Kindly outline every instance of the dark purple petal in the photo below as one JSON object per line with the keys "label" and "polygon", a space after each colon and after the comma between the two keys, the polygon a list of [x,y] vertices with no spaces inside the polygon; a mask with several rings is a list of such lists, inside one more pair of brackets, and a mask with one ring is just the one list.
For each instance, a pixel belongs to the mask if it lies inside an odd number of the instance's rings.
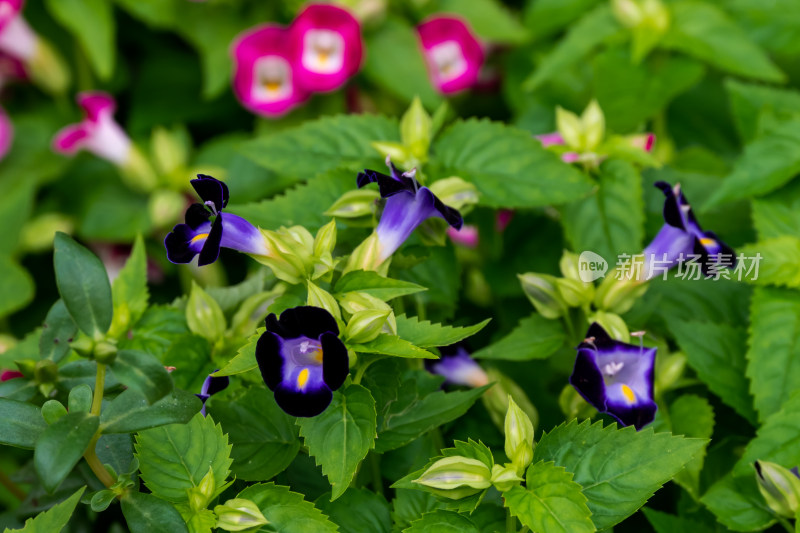
{"label": "dark purple petal", "polygon": [[195,203],[188,208],[185,215],[185,221],[190,227],[195,229],[210,221],[210,213],[206,207],[202,204]]}
{"label": "dark purple petal", "polygon": [[314,388],[310,387],[301,392],[281,384],[275,391],[275,399],[278,405],[289,415],[299,417],[311,417],[316,416],[323,412],[332,401],[332,393],[323,382],[322,386]]}
{"label": "dark purple petal", "polygon": [[[203,392],[211,396],[225,389],[229,386],[230,381],[228,376],[216,377],[208,376],[205,381],[203,387]],[[216,372],[217,370],[213,371]]]}
{"label": "dark purple petal", "polygon": [[579,348],[573,371],[569,379],[570,383],[585,400],[596,409],[601,412],[605,412],[605,386],[602,374],[597,365],[595,353],[593,349],[589,348]]}
{"label": "dark purple petal", "polygon": [[448,224],[457,230],[461,229],[463,225],[463,218],[459,211],[446,205],[437,197],[431,193],[433,197],[434,207]]}
{"label": "dark purple petal", "polygon": [[663,217],[666,223],[676,228],[685,229],[683,221],[683,217],[681,214],[678,199],[675,195],[672,186],[668,183],[662,181],[658,181],[654,185],[662,191],[666,197],[663,210]]}
{"label": "dark purple petal", "polygon": [[193,187],[204,202],[213,202],[217,212],[221,211],[228,203],[229,193],[227,186],[222,182],[210,176],[202,174],[197,174],[198,178],[190,181]]}
{"label": "dark purple petal", "polygon": [[713,275],[713,268],[734,268],[736,264],[736,260],[735,251],[725,243],[719,240],[715,234],[709,231],[700,236],[694,237],[693,248],[693,253],[700,256],[699,261],[703,274],[707,276]]}
{"label": "dark purple petal", "polygon": [[212,225],[199,256],[198,262],[198,266],[203,266],[215,262],[219,255],[223,230],[222,223],[222,217],[218,215]]}
{"label": "dark purple petal", "polygon": [[195,255],[201,252],[207,239],[207,233],[210,225],[205,227],[201,226],[195,229],[186,224],[178,224],[173,229],[165,238],[164,243],[169,261],[173,263],[187,263],[191,262]]}
{"label": "dark purple petal", "polygon": [[376,182],[378,184],[381,197],[386,198],[402,192],[416,193],[419,185],[414,178],[409,177],[398,174],[394,177],[370,169],[366,169],[358,174],[357,179],[357,186],[360,188],[370,183]]}
{"label": "dark purple petal", "polygon": [[283,342],[281,337],[277,334],[271,331],[267,331],[261,335],[257,342],[255,354],[257,363],[263,379],[269,389],[275,391],[282,379],[284,363],[281,353]]}
{"label": "dark purple petal", "polygon": [[624,426],[634,426],[638,431],[654,420],[657,409],[657,405],[654,401],[650,400],[637,405],[629,405],[622,402],[607,402],[607,408],[605,412],[615,418]]}
{"label": "dark purple petal", "polygon": [[323,360],[323,376],[325,384],[332,390],[336,390],[340,388],[349,374],[349,359],[347,349],[335,333],[327,332],[322,334],[319,338],[322,346]]}
{"label": "dark purple petal", "polygon": [[[339,329],[335,319],[329,312],[322,308],[310,306],[299,306],[294,308],[288,309],[282,312],[278,321],[281,331],[279,334],[285,338],[296,338],[303,336],[313,339],[319,339],[323,333],[330,332],[338,336]],[[267,323],[269,327],[269,320]]]}

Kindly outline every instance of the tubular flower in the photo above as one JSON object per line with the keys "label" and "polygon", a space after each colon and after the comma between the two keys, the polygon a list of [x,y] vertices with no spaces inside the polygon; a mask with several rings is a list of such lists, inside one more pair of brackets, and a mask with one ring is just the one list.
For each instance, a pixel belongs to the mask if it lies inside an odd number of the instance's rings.
{"label": "tubular flower", "polygon": [[273,313],[266,317],[266,332],[259,338],[256,348],[256,359],[263,379],[269,389],[273,391],[277,404],[289,415],[301,417],[313,417],[323,412],[333,399],[332,391],[339,389],[349,374],[349,359],[346,347],[339,338],[339,329],[335,319],[329,312],[321,308],[308,306],[300,306],[283,311],[278,319]]}
{"label": "tubular flower", "polygon": [[458,211],[446,205],[427,188],[420,185],[414,177],[415,171],[400,173],[387,157],[387,163],[392,175],[386,175],[373,170],[366,170],[358,174],[357,183],[358,188],[377,181],[381,196],[387,200],[376,231],[378,243],[378,262],[382,262],[392,255],[421,223],[430,217],[441,217],[451,226],[458,230],[463,226],[463,218]]}
{"label": "tubular flower", "polygon": [[483,386],[489,383],[489,377],[477,362],[471,358],[464,346],[459,343],[445,347],[438,348],[441,354],[441,359],[425,359],[425,367],[429,372],[443,376],[448,384],[466,386],[475,388]]}
{"label": "tubular flower", "polygon": [[587,333],[587,337],[578,347],[574,369],[569,381],[581,396],[600,412],[610,414],[624,426],[633,425],[638,430],[653,421],[657,408],[654,399],[654,368],[656,349],[632,345],[613,340],[599,324],[593,322]]}
{"label": "tubular flower", "polygon": [[691,255],[697,256],[703,273],[707,275],[715,268],[722,267],[732,268],[735,264],[735,252],[712,232],[702,230],[693,213],[691,207],[678,184],[673,187],[665,182],[660,181],[655,184],[666,196],[663,212],[665,223],[654,239],[644,250],[645,264],[648,279],[655,277],[657,264],[663,271],[674,266]]}
{"label": "tubular flower", "polygon": [[168,259],[173,263],[188,263],[199,253],[198,267],[216,262],[221,247],[229,248],[253,255],[269,255],[266,241],[260,230],[241,217],[221,211],[228,204],[229,194],[227,186],[222,182],[210,176],[198,174],[198,178],[190,181],[203,202],[191,205],[186,212],[185,219],[186,223],[176,225],[166,237],[164,241]]}
{"label": "tubular flower", "polygon": [[229,384],[229,377],[225,376],[221,377],[213,377],[212,375],[208,375],[204,381],[200,393],[195,395],[202,401],[203,406],[200,412],[206,417],[206,401],[213,395],[227,388]]}
{"label": "tubular flower", "polygon": [[58,152],[71,156],[81,149],[85,149],[100,157],[109,161],[118,166],[124,166],[129,160],[132,150],[132,144],[130,139],[114,118],[116,103],[112,96],[104,92],[84,92],[77,95],[76,100],[83,109],[86,116],[82,122],[67,126],[58,132],[54,140],[53,148]]}
{"label": "tubular flower", "polygon": [[32,60],[36,53],[38,37],[25,20],[21,14],[24,0],[0,0],[0,49],[7,54],[22,61]]}
{"label": "tubular flower", "polygon": [[235,64],[233,84],[234,93],[245,108],[263,116],[272,117],[283,115],[309,98],[309,93],[298,85],[296,68],[293,64],[289,32],[280,26],[263,24],[240,35],[233,43],[231,53]]}
{"label": "tubular flower", "polygon": [[464,21],[451,17],[434,17],[417,26],[417,30],[432,82],[439,91],[446,94],[462,91],[472,87],[478,82],[479,74],[485,58],[481,44]]}
{"label": "tubular flower", "polygon": [[293,22],[289,29],[289,41],[294,56],[293,65],[298,84],[308,91],[331,91],[340,87],[359,70],[363,56],[363,46],[359,23],[347,10],[333,5],[323,4],[312,4],[305,8]]}

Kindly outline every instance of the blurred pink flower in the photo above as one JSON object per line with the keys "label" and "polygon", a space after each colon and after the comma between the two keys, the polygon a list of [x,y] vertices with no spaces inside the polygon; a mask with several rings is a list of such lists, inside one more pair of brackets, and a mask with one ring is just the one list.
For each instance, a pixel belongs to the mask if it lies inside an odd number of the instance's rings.
{"label": "blurred pink flower", "polygon": [[465,225],[459,230],[457,230],[453,227],[447,227],[447,234],[454,243],[462,245],[469,248],[476,248],[479,243],[479,236],[477,227],[470,225]]}
{"label": "blurred pink flower", "polygon": [[13,370],[2,370],[0,373],[0,382],[4,382],[13,379],[23,377],[23,373]]}
{"label": "blurred pink flower", "polygon": [[463,20],[449,16],[435,16],[416,27],[433,84],[442,93],[449,94],[465,90],[474,86],[479,78],[479,73],[485,58],[481,44]]}
{"label": "blurred pink flower", "polygon": [[112,96],[104,92],[84,92],[78,94],[76,100],[83,109],[86,116],[82,122],[66,126],[56,134],[53,143],[54,150],[66,155],[72,155],[82,149],[86,150],[119,166],[124,166],[129,160],[132,145],[130,139],[114,118],[116,103]]}
{"label": "blurred pink flower", "polygon": [[510,209],[499,209],[496,215],[495,224],[495,229],[497,233],[503,233],[511,221],[514,215],[514,211]]}
{"label": "blurred pink flower", "polygon": [[36,52],[38,37],[21,15],[24,0],[0,0],[0,51],[22,61],[27,61],[33,58]]}
{"label": "blurred pink flower", "polygon": [[14,130],[11,122],[8,116],[4,110],[0,107],[0,159],[4,158],[10,149],[13,139]]}

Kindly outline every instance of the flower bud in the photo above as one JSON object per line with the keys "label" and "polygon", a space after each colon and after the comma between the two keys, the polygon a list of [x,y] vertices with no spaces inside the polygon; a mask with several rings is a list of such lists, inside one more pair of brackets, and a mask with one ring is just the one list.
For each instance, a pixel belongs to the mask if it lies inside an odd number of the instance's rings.
{"label": "flower bud", "polygon": [[800,507],[800,479],[797,472],[797,467],[791,470],[774,463],[765,461],[755,461],[756,477],[759,490],[770,508],[778,514],[785,517],[794,518]]}
{"label": "flower bud", "polygon": [[[151,147],[154,163],[158,171],[162,175],[169,175],[184,168],[187,164],[189,159],[190,139],[185,128],[180,127],[170,131],[162,126],[158,126],[154,128],[151,137]],[[181,185],[185,182],[185,177],[182,176]]]}
{"label": "flower bud", "polygon": [[380,334],[387,319],[392,311],[382,309],[380,310],[365,310],[354,313],[347,324],[344,334],[344,338],[351,344],[359,344],[368,342],[374,339]]}
{"label": "flower bud", "polygon": [[88,358],[92,356],[94,348],[95,340],[82,333],[80,331],[70,344],[70,348],[80,355],[79,356]]}
{"label": "flower bud", "polygon": [[58,365],[54,362],[50,360],[40,360],[35,365],[34,372],[33,372],[35,380],[39,383],[43,384],[48,383],[55,383],[58,378]]}
{"label": "flower bud", "polygon": [[376,203],[380,196],[379,190],[366,189],[355,189],[344,194],[323,214],[327,216],[349,219],[348,220],[364,217],[371,218],[375,213]]}
{"label": "flower bud", "polygon": [[675,352],[665,356],[660,354],[656,360],[655,383],[655,388],[657,396],[671,389],[683,375],[687,362],[687,356],[682,352]]}
{"label": "flower bud", "polygon": [[559,261],[559,267],[563,277],[573,280],[581,281],[579,266],[579,255],[564,249],[561,259]]}
{"label": "flower bud", "polygon": [[94,345],[93,356],[98,363],[105,364],[112,364],[116,358],[117,352],[117,347],[115,342],[105,341],[100,341]]}
{"label": "flower bud", "polygon": [[491,472],[488,466],[479,460],[460,456],[444,457],[432,465],[417,479],[412,482],[437,490],[434,493],[452,499],[460,499],[477,493],[491,486]]}
{"label": "flower bud", "polygon": [[566,278],[556,278],[556,285],[560,295],[566,304],[571,307],[580,307],[589,303],[593,300],[595,290],[593,284],[577,280]]}
{"label": "flower bud", "polygon": [[213,497],[216,489],[216,484],[212,468],[209,468],[207,473],[196,487],[193,487],[187,490],[190,508],[196,512],[205,509]]}
{"label": "flower bud", "polygon": [[431,140],[432,124],[431,116],[427,113],[422,104],[419,97],[415,97],[408,109],[401,118],[400,125],[400,130],[402,142],[414,158],[421,162],[426,161]]}
{"label": "flower bud", "polygon": [[340,322],[342,319],[340,307],[333,296],[310,281],[307,281],[308,291],[307,305],[321,308],[326,310],[335,317]]}
{"label": "flower bud", "polygon": [[596,149],[602,141],[605,135],[605,121],[603,112],[596,100],[593,99],[586,108],[583,113],[581,119],[583,129],[584,151],[590,152]]}
{"label": "flower bud", "polygon": [[595,314],[587,318],[589,323],[596,322],[603,327],[613,339],[626,343],[630,343],[630,332],[624,320],[617,314],[601,311],[597,311]]}
{"label": "flower bud", "polygon": [[522,472],[529,465],[533,458],[533,450],[534,432],[533,425],[530,419],[519,407],[509,394],[508,401],[508,409],[505,418],[504,428],[505,436],[505,452],[518,472]]}
{"label": "flower bud", "polygon": [[524,479],[518,475],[516,466],[510,465],[502,466],[495,464],[492,469],[492,474],[491,481],[497,490],[504,492],[509,490],[515,486],[519,485]]}
{"label": "flower bud", "polygon": [[224,505],[219,505],[214,508],[214,512],[217,516],[217,527],[227,531],[240,531],[268,524],[269,523],[255,503],[249,500],[240,498],[227,500]]}
{"label": "flower bud", "polygon": [[413,166],[408,164],[414,161],[414,158],[409,149],[404,144],[395,142],[385,141],[374,141],[370,143],[372,147],[380,153],[383,157],[387,157],[394,161],[402,167]]}
{"label": "flower bud", "polygon": [[670,12],[664,3],[660,0],[643,0],[642,9],[644,23],[649,29],[662,36],[669,28],[670,24]]}
{"label": "flower bud", "polygon": [[528,398],[525,392],[513,380],[494,368],[489,368],[485,371],[488,376],[488,381],[495,384],[484,393],[481,399],[495,425],[501,430],[505,431],[505,420],[509,407],[509,398],[513,398],[516,404],[527,416],[534,429],[538,423],[538,411]]}
{"label": "flower bud", "polygon": [[286,286],[282,283],[278,283],[272,290],[258,293],[250,296],[244,300],[237,311],[232,318],[231,329],[235,336],[245,337],[251,334],[261,324],[268,313],[268,307],[280,296],[285,292]]}
{"label": "flower bud", "polygon": [[359,292],[350,292],[339,298],[339,303],[342,309],[349,314],[352,315],[361,311],[372,310],[384,310],[389,313],[382,327],[382,332],[394,335],[397,335],[396,319],[391,306],[382,300],[367,293]]}
{"label": "flower bud", "polygon": [[45,213],[30,220],[22,227],[20,238],[20,245],[25,251],[32,252],[43,252],[52,248],[55,233],[60,231],[65,233],[70,234],[74,231],[74,223],[73,219],[60,213]]}
{"label": "flower bud", "polygon": [[166,227],[181,217],[186,205],[186,200],[183,194],[172,190],[162,189],[156,191],[150,195],[148,206],[149,215],[155,227]]}
{"label": "flower bud", "polygon": [[285,228],[279,231],[261,230],[270,253],[266,256],[256,255],[252,256],[257,261],[270,267],[276,277],[291,284],[297,284],[306,278],[307,271],[306,266],[310,262],[313,252],[313,238],[309,234],[307,240],[301,232],[291,232]]}
{"label": "flower bud", "polygon": [[635,0],[612,0],[612,10],[615,17],[620,24],[628,28],[632,28],[638,26],[642,21],[644,17],[643,11],[642,9]]}
{"label": "flower bud", "polygon": [[517,275],[520,281],[524,292],[539,313],[544,317],[550,319],[556,319],[562,316],[567,310],[567,306],[556,286],[556,277],[548,274],[528,273]]}
{"label": "flower bud", "polygon": [[213,344],[222,338],[226,329],[226,321],[223,313],[218,303],[199,286],[194,282],[192,282],[191,292],[186,307],[185,311],[188,327],[194,333],[207,339]]}
{"label": "flower bud", "polygon": [[458,177],[449,177],[436,181],[430,185],[428,189],[446,205],[458,210],[463,214],[468,213],[472,207],[479,202],[479,194],[477,188],[473,184]]}
{"label": "flower bud", "polygon": [[41,408],[41,413],[45,421],[49,425],[51,425],[67,414],[67,410],[62,403],[57,400],[51,399],[44,403]]}
{"label": "flower bud", "polygon": [[331,220],[330,222],[319,229],[314,240],[313,249],[313,255],[316,257],[321,257],[324,255],[330,256],[336,244],[337,236],[337,230],[335,220]]}
{"label": "flower bud", "polygon": [[569,147],[578,150],[584,150],[583,133],[583,125],[581,119],[576,114],[557,106],[556,109],[556,123],[558,132],[564,140],[565,144]]}
{"label": "flower bud", "polygon": [[596,414],[596,410],[582,398],[572,385],[566,385],[559,396],[559,405],[567,420],[578,418],[580,419],[591,418]]}
{"label": "flower bud", "polygon": [[605,277],[600,285],[596,290],[594,302],[597,308],[619,314],[623,314],[629,310],[635,303],[647,290],[647,286],[642,278],[636,276],[619,279],[615,272]]}
{"label": "flower bud", "polygon": [[[375,231],[353,250],[343,271],[343,274],[356,270],[377,271],[381,265],[380,254],[380,245],[377,234]],[[388,264],[388,259],[384,264]]]}

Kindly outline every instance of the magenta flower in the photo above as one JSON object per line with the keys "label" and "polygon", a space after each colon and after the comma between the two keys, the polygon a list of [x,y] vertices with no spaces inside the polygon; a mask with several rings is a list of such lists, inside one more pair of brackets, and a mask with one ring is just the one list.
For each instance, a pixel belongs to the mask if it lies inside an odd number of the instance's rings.
{"label": "magenta flower", "polygon": [[8,116],[2,108],[0,108],[0,159],[3,159],[9,150],[11,146],[13,138],[13,126]]}
{"label": "magenta flower", "polygon": [[441,92],[447,94],[462,91],[474,86],[478,80],[480,69],[484,62],[484,54],[481,44],[464,21],[453,17],[438,16],[430,19],[418,26],[417,30],[433,84]]}
{"label": "magenta flower", "polygon": [[35,56],[36,52],[38,37],[21,15],[24,0],[0,0],[0,51],[22,61],[29,61]]}
{"label": "magenta flower", "polygon": [[245,108],[261,115],[271,117],[283,115],[307,99],[310,94],[299,86],[291,52],[289,32],[281,27],[273,25],[263,25],[252,29],[240,35],[234,42],[231,50],[235,65],[233,85],[234,92]]}
{"label": "magenta flower", "polygon": [[13,379],[24,377],[22,373],[18,371],[12,370],[4,369],[0,371],[0,382],[4,382]]}
{"label": "magenta flower", "polygon": [[455,243],[470,248],[476,248],[479,243],[479,236],[478,227],[471,225],[465,225],[458,229],[451,226],[447,228],[447,236]]}
{"label": "magenta flower", "polygon": [[96,155],[109,161],[118,166],[123,167],[129,162],[132,150],[132,144],[126,133],[115,120],[113,115],[116,109],[116,103],[112,96],[104,92],[84,92],[77,95],[77,102],[84,110],[86,117],[82,122],[67,126],[57,133],[53,143],[54,150],[66,155],[72,155],[82,149],[86,149]]}
{"label": "magenta flower", "polygon": [[363,56],[363,46],[359,23],[347,10],[333,5],[323,4],[312,4],[305,8],[293,22],[289,30],[290,45],[294,56],[293,65],[298,84],[308,91],[331,91],[340,87],[359,70]]}

